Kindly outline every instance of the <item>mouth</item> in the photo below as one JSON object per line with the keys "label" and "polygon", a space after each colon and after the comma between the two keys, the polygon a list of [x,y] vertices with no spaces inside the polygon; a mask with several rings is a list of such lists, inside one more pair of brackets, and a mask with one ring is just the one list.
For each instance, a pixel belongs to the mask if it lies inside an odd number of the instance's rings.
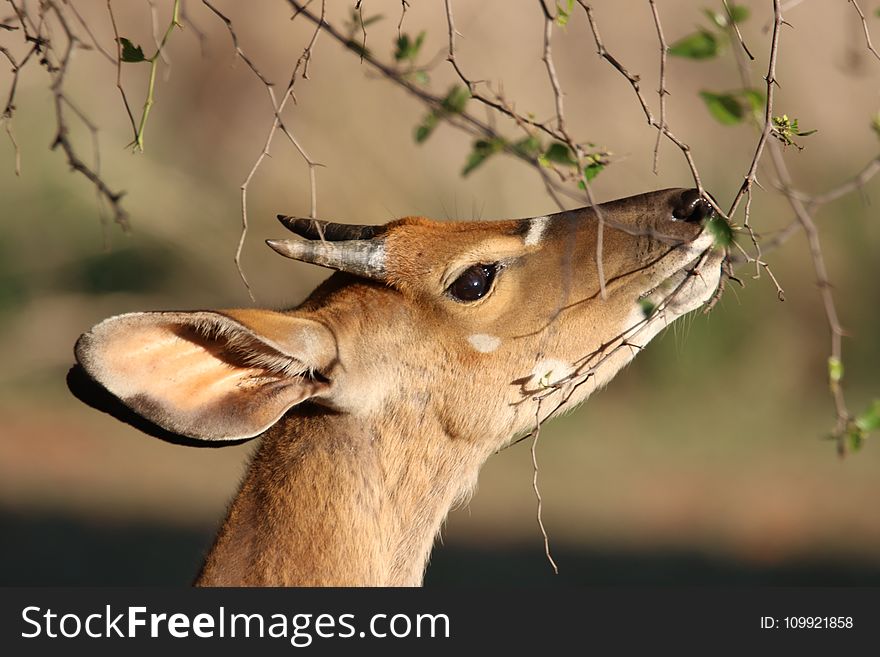
{"label": "mouth", "polygon": [[720,283],[721,275],[721,267],[724,256],[723,250],[713,247],[714,238],[707,230],[694,240],[677,248],[664,258],[663,268],[655,272],[661,276],[661,281],[638,296],[638,303],[646,317],[661,313],[667,323],[695,309],[709,301],[714,295]]}

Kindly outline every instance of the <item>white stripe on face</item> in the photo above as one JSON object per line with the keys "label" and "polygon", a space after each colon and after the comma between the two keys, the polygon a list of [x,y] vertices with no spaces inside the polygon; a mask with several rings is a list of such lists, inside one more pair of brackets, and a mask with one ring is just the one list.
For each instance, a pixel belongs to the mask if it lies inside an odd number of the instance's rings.
{"label": "white stripe on face", "polygon": [[524,241],[525,246],[531,246],[539,244],[542,239],[547,226],[549,222],[549,217],[544,216],[531,219],[529,229],[525,236]]}

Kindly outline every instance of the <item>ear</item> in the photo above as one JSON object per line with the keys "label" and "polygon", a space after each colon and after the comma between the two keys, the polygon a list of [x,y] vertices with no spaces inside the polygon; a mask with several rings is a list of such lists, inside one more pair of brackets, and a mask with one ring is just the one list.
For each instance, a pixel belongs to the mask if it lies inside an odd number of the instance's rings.
{"label": "ear", "polygon": [[254,437],[272,426],[290,407],[326,392],[330,385],[322,375],[336,359],[336,342],[330,329],[309,318],[262,310],[220,311],[135,313],[108,318],[80,337],[75,348],[76,359],[92,379],[99,383],[131,410],[167,431],[193,438],[207,440],[238,440]]}

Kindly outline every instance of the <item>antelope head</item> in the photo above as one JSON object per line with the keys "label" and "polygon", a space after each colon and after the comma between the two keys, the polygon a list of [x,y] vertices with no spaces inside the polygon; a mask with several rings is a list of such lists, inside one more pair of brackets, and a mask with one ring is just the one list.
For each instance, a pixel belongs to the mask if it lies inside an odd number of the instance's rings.
{"label": "antelope head", "polygon": [[[722,257],[705,225],[712,206],[694,190],[668,189],[552,215],[504,221],[442,222],[410,217],[380,226],[356,226],[280,216],[292,238],[267,242],[280,255],[338,270],[300,306],[290,311],[248,310],[136,313],[107,318],[78,340],[75,357],[87,374],[134,413],[167,432],[199,441],[236,441],[266,434],[202,577],[202,583],[418,583],[435,533],[452,503],[471,488],[486,457],[558,410],[577,404],[608,381],[666,325],[706,302],[718,288]],[[331,508],[355,488],[368,527],[383,529],[367,546],[340,548],[348,533],[326,518],[273,518],[240,508],[258,506],[258,499],[284,494],[295,508]],[[256,531],[244,531],[240,525],[273,525],[289,556],[268,558]],[[281,534],[331,535],[333,564]],[[340,501],[340,522],[357,513]]]}

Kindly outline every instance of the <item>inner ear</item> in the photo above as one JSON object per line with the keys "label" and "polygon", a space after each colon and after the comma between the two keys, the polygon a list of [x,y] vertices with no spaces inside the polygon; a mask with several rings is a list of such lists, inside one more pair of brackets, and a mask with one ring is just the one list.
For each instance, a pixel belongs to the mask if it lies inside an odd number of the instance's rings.
{"label": "inner ear", "polygon": [[239,311],[178,313],[138,313],[106,319],[78,340],[75,356],[86,372],[130,409],[168,432],[202,440],[239,440],[257,436],[275,423],[292,406],[327,392],[330,386],[324,373],[335,358],[335,341],[329,330],[315,320],[268,311]]}

